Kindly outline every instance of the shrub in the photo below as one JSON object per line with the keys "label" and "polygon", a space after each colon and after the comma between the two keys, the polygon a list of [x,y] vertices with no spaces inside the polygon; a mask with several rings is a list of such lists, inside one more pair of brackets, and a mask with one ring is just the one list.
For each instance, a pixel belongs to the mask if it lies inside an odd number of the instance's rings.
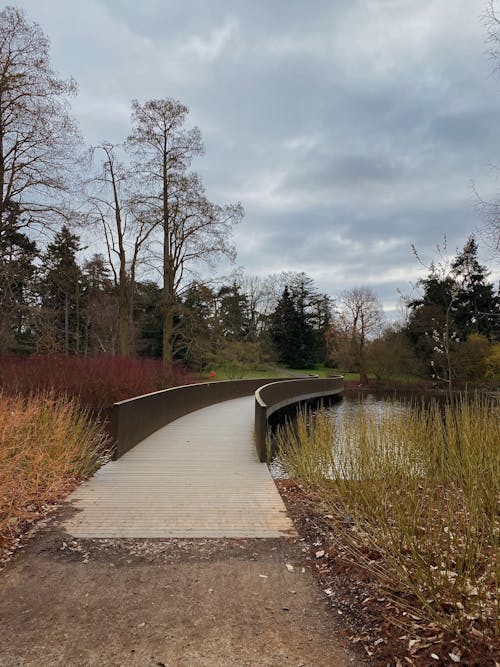
{"label": "shrub", "polygon": [[292,478],[305,483],[315,490],[325,511],[335,517],[335,531],[356,557],[356,561],[381,579],[399,604],[410,608],[420,617],[459,634],[482,631],[486,636],[498,633],[499,538],[500,452],[498,446],[498,406],[484,399],[461,400],[443,407],[436,403],[391,410],[379,417],[368,415],[362,408],[357,418],[351,414],[340,424],[334,423],[331,415],[321,411],[314,417],[301,413],[295,430],[288,426],[277,432],[277,446],[282,465]]}
{"label": "shrub", "polygon": [[76,400],[62,397],[56,397],[52,391],[24,398],[0,395],[0,545],[5,544],[19,531],[25,521],[36,516],[45,503],[53,502],[65,494],[78,480],[91,474],[99,466],[99,458],[104,452],[108,441],[98,421],[91,419],[88,413],[79,406]]}
{"label": "shrub", "polygon": [[97,408],[110,406],[115,402],[168,387],[191,383],[197,381],[182,364],[175,364],[165,373],[160,359],[128,358],[114,356],[80,357],[58,354],[56,355],[36,355],[24,358],[10,356],[0,358],[0,389],[11,395],[21,394],[25,396],[38,391],[54,390],[56,393],[78,398],[82,404]]}

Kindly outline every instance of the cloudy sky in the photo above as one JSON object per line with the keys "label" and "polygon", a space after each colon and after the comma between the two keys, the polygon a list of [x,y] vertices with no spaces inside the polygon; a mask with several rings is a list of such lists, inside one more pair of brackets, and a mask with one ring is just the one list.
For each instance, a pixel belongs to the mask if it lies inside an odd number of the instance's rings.
{"label": "cloudy sky", "polygon": [[[145,0],[26,0],[16,3],[50,36],[53,65],[62,76],[74,76],[80,87],[73,108],[87,143],[124,140],[130,128],[130,100],[175,97],[191,107],[190,122],[201,127],[207,154],[194,165],[204,178],[210,198],[222,204],[241,200],[247,215],[235,234],[239,264],[250,274],[266,274],[285,270],[306,271],[322,290],[334,295],[352,286],[372,286],[388,310],[397,306],[399,289],[406,294],[421,272],[410,248],[413,243],[428,262],[445,235],[452,254],[481,223],[474,206],[473,184],[485,198],[493,198],[498,187],[492,165],[500,165],[500,81],[492,78],[482,17],[484,0]],[[494,268],[491,258],[483,256],[490,268]]]}

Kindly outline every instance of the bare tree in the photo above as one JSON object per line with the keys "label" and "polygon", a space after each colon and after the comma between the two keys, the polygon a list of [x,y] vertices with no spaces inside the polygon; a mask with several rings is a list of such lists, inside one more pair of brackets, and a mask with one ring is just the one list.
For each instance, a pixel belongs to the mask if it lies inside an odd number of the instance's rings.
{"label": "bare tree", "polygon": [[500,74],[500,18],[498,10],[496,8],[496,0],[487,0],[485,11],[482,18],[487,30],[487,38],[489,45],[489,55],[492,62],[493,71],[495,75]]}
{"label": "bare tree", "polygon": [[242,218],[243,211],[240,205],[218,206],[212,203],[206,198],[202,184],[198,176],[186,173],[193,158],[203,153],[203,146],[198,128],[187,130],[183,127],[188,115],[188,107],[175,100],[169,98],[162,100],[151,100],[142,105],[137,101],[132,102],[132,117],[133,127],[127,143],[134,154],[134,170],[142,179],[144,190],[142,201],[143,211],[147,210],[150,223],[161,229],[161,244],[163,291],[162,303],[163,325],[163,361],[166,368],[171,365],[175,335],[174,328],[174,315],[176,307],[176,294],[187,270],[192,269],[199,261],[207,261],[221,255],[232,256],[235,252],[228,242],[231,226]]}
{"label": "bare tree", "polygon": [[[500,210],[499,197],[493,202],[485,201],[474,188],[476,200],[476,205],[483,220],[481,235],[485,243],[492,251],[495,256],[500,252]],[[487,40],[489,44],[489,56],[491,61],[493,74],[497,77],[500,76],[500,14],[497,8],[497,0],[487,0],[485,11],[482,18],[487,32]]]}
{"label": "bare tree", "polygon": [[18,205],[23,214],[23,224],[47,222],[47,213],[63,213],[60,197],[67,189],[66,176],[79,138],[76,126],[69,113],[68,96],[76,92],[75,81],[59,79],[51,66],[49,58],[49,43],[38,24],[28,22],[22,10],[8,6],[0,12],[0,230],[11,206]]}
{"label": "bare tree", "polygon": [[383,321],[382,307],[377,297],[373,291],[367,288],[354,288],[341,294],[337,326],[342,332],[349,346],[349,352],[359,369],[361,383],[367,383],[367,371],[366,345],[368,340],[380,332]]}
{"label": "bare tree", "polygon": [[87,184],[90,188],[88,199],[91,205],[90,215],[101,225],[106,245],[107,255],[118,297],[118,327],[120,355],[127,356],[130,350],[130,330],[132,321],[133,301],[133,293],[137,268],[141,252],[144,248],[155,226],[143,214],[141,203],[142,197],[133,192],[133,177],[130,172],[116,157],[117,147],[109,143],[104,143],[91,150],[91,157],[101,155],[99,172]]}

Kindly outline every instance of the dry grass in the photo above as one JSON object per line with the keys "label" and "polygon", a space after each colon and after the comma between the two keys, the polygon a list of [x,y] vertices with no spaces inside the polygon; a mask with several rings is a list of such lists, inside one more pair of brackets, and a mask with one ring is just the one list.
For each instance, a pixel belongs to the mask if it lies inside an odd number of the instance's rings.
{"label": "dry grass", "polygon": [[26,397],[16,397],[0,395],[0,546],[5,545],[18,533],[24,523],[37,515],[44,504],[56,501],[80,479],[92,473],[98,466],[106,445],[106,438],[99,424],[73,399],[57,397],[52,391]]}
{"label": "dry grass", "polygon": [[339,540],[348,545],[358,562],[380,578],[394,597],[410,614],[462,635],[472,632],[492,637],[499,634],[498,616],[499,546],[500,449],[498,443],[498,406],[485,399],[460,400],[443,408],[437,404],[409,406],[401,411],[391,410],[378,417],[360,411],[358,418],[351,416],[336,425],[331,415],[321,411],[315,416],[300,414],[295,428],[288,426],[277,433],[279,458],[290,477],[311,487],[334,522]]}

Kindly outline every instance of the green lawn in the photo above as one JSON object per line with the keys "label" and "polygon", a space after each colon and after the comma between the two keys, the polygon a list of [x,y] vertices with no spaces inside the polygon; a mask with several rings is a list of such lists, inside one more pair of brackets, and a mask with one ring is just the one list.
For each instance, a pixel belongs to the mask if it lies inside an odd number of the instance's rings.
{"label": "green lawn", "polygon": [[283,377],[298,376],[317,375],[322,378],[334,375],[342,374],[347,380],[359,380],[359,373],[342,373],[335,369],[328,368],[323,365],[319,365],[308,369],[289,369],[282,366],[278,366],[270,364],[257,368],[252,368],[236,367],[230,364],[224,364],[215,366],[201,374],[202,379],[206,380],[210,380],[210,370],[213,370],[215,374],[214,381],[219,381],[242,378],[247,379],[274,377]]}
{"label": "green lawn", "polygon": [[[248,379],[272,377],[280,377],[317,375],[322,378],[328,377],[334,375],[343,375],[345,380],[359,382],[359,373],[354,373],[344,372],[338,369],[329,368],[322,364],[306,369],[289,369],[284,367],[271,364],[262,366],[258,368],[246,368],[242,366],[237,366],[233,364],[223,364],[212,367],[212,369],[215,373],[214,381],[221,381],[235,379]],[[423,379],[416,376],[402,375],[388,379],[399,382],[421,382]],[[210,380],[210,369],[201,374],[202,380]],[[375,375],[369,374],[369,379],[374,379]]]}

